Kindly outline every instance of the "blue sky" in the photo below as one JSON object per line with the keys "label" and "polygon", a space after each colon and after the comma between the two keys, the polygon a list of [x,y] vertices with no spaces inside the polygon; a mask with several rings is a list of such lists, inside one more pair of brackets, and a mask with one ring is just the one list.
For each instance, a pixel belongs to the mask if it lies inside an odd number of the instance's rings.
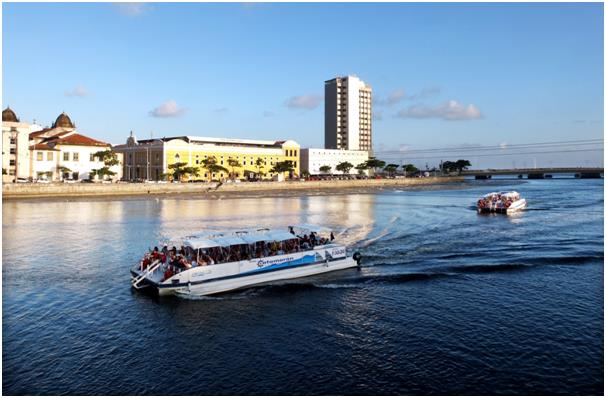
{"label": "blue sky", "polygon": [[[338,75],[355,74],[372,86],[375,99],[374,143],[376,151],[474,145],[513,144],[603,138],[603,5],[599,3],[579,4],[313,4],[221,4],[3,3],[3,107],[10,105],[22,119],[49,125],[61,111],[67,111],[82,133],[117,144],[123,143],[131,129],[138,137],[188,135],[269,139],[295,138],[302,146],[323,146],[323,82]],[[603,153],[574,154],[602,163]]]}

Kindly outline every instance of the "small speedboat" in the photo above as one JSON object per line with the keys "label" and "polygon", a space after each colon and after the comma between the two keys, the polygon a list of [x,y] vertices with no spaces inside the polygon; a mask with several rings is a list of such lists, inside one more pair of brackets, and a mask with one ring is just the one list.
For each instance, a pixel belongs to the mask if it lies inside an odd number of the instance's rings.
{"label": "small speedboat", "polygon": [[525,199],[520,197],[519,193],[515,191],[506,191],[502,192],[493,192],[486,195],[479,199],[477,203],[477,211],[480,213],[495,213],[508,214],[516,212],[525,208],[527,204]]}
{"label": "small speedboat", "polygon": [[161,245],[162,249],[155,248],[144,254],[143,259],[131,268],[131,284],[135,289],[151,288],[161,295],[196,296],[210,295],[275,281],[299,278],[359,266],[361,259],[360,253],[356,252],[349,256],[345,246],[334,241],[334,235],[329,229],[307,225],[288,227],[288,230],[272,230],[268,229],[244,230],[224,233],[210,232],[197,233],[182,239],[176,246]]}

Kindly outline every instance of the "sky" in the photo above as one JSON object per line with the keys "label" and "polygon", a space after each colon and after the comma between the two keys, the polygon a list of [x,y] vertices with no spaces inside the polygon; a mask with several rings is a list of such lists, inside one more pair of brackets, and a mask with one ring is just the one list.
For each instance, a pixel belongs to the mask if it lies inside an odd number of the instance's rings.
{"label": "sky", "polygon": [[[49,126],[63,110],[73,119],[81,133],[115,144],[124,143],[131,129],[138,138],[184,135],[258,139],[294,139],[304,147],[324,147],[324,81],[342,75],[355,75],[373,87],[373,142],[377,156],[402,161],[399,151],[470,146],[485,146],[604,139],[603,3],[568,4],[394,3],[373,4],[357,3],[222,3],[2,3],[2,107],[10,106],[22,120]],[[539,165],[603,165],[603,143],[568,148],[583,151],[538,155]],[[538,156],[471,157],[475,167],[536,165]],[[416,159],[410,152],[410,163],[439,163],[435,151],[432,159]]]}

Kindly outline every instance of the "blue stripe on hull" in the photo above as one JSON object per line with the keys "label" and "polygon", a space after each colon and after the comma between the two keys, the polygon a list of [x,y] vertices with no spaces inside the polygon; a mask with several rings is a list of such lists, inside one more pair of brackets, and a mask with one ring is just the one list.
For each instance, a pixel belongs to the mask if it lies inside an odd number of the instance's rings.
{"label": "blue stripe on hull", "polygon": [[[288,269],[319,264],[326,262],[324,261],[318,261],[310,263],[297,263],[297,261],[293,261],[285,264],[278,264],[280,267],[272,266],[239,274],[220,277],[199,281],[179,283],[163,285],[154,283],[158,289],[167,288],[186,287],[189,285],[196,285],[206,283],[243,277]],[[333,261],[339,261],[344,260],[347,258],[342,258]]]}

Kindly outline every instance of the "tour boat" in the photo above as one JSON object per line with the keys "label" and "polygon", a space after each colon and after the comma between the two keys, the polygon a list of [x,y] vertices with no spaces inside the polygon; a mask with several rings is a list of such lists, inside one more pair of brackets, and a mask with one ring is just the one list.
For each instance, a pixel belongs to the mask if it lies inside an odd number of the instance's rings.
{"label": "tour boat", "polygon": [[362,257],[358,251],[348,258],[345,246],[334,242],[334,235],[326,228],[306,225],[291,226],[286,230],[259,229],[218,233],[203,232],[188,236],[181,241],[180,248],[165,246],[160,250],[155,249],[145,254],[143,260],[131,268],[131,284],[135,289],[151,288],[161,295],[194,296],[210,295],[280,280],[299,278],[359,266]]}
{"label": "tour boat", "polygon": [[515,191],[510,191],[508,192],[492,192],[479,199],[477,203],[477,209],[479,213],[494,213],[509,214],[523,209],[526,207],[527,203],[524,198],[520,198],[520,194]]}

